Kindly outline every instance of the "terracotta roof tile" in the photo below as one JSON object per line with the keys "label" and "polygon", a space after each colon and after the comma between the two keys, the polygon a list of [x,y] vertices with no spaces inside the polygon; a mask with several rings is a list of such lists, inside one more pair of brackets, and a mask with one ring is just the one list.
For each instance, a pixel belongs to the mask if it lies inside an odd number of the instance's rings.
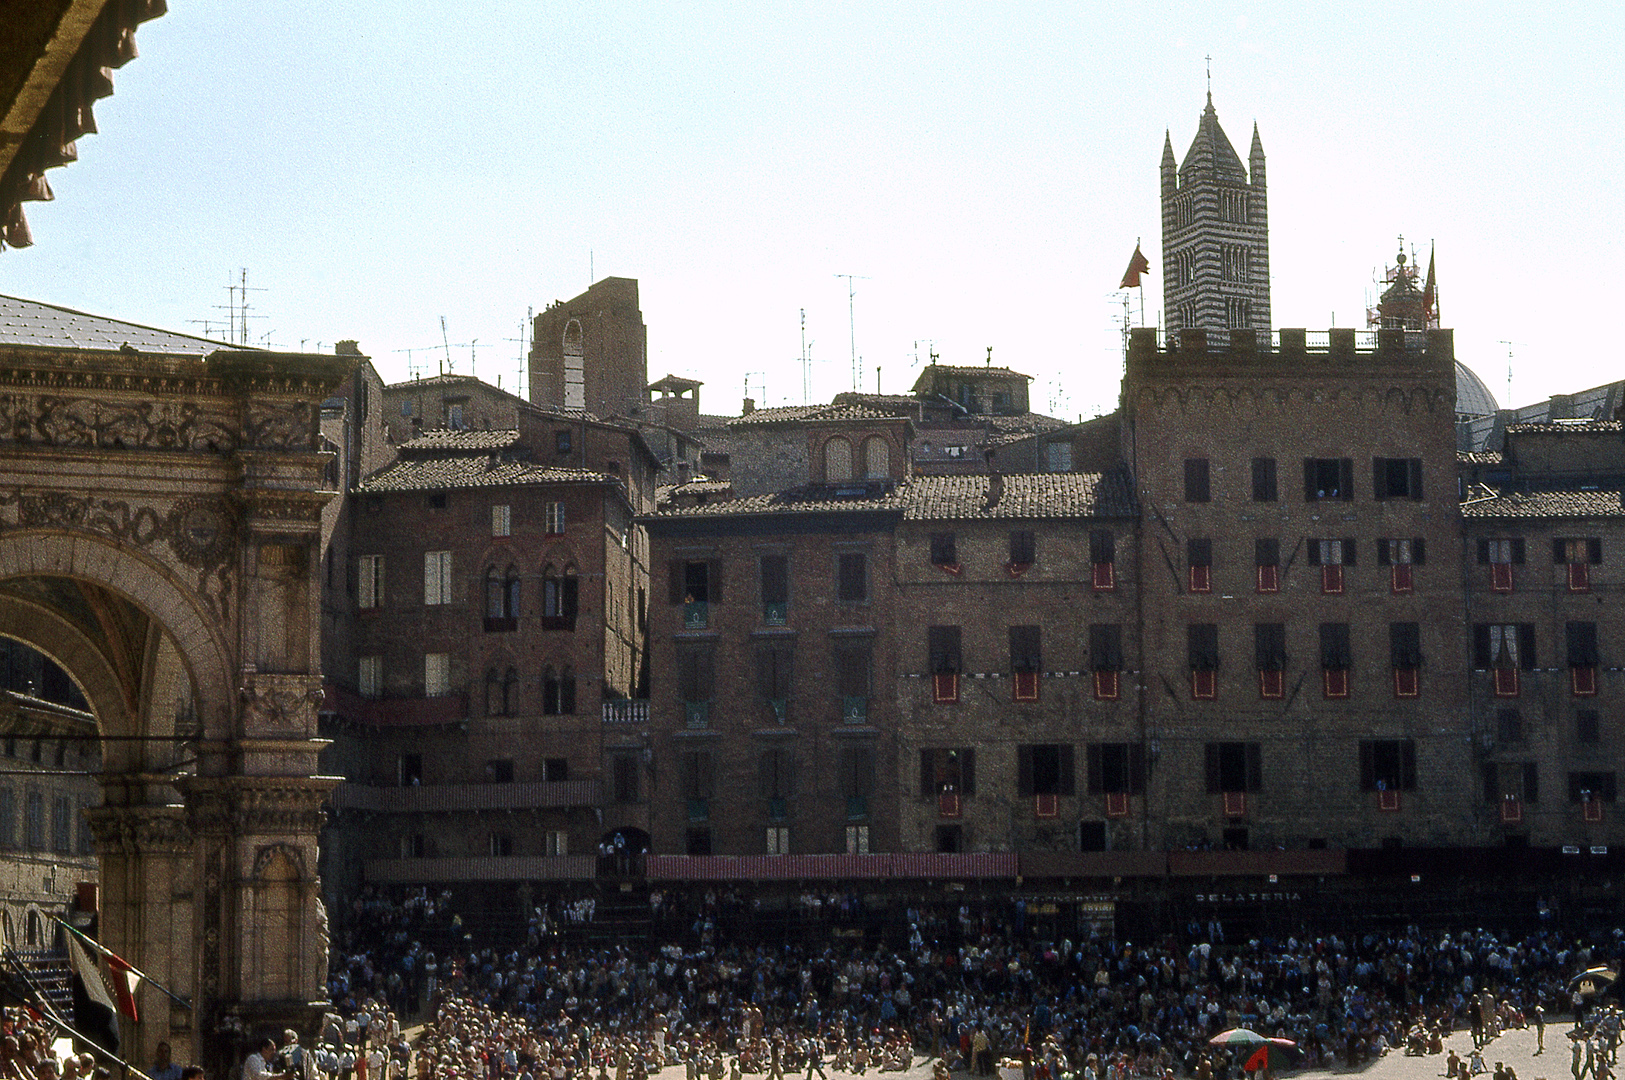
{"label": "terracotta roof tile", "polygon": [[1003,491],[997,503],[990,506],[987,500],[992,479],[989,475],[957,475],[922,477],[910,481],[905,518],[911,520],[1074,518],[1081,517],[1128,517],[1135,512],[1126,478],[1121,472],[1087,473],[1003,474]]}
{"label": "terracotta roof tile", "polygon": [[519,432],[513,429],[483,430],[449,429],[433,429],[398,445],[398,450],[402,452],[431,451],[486,451],[504,449],[513,445],[519,440]]}
{"label": "terracotta roof tile", "polygon": [[602,483],[619,482],[615,477],[589,470],[536,465],[528,462],[493,460],[489,455],[455,455],[403,459],[389,465],[361,481],[357,490],[368,493],[441,490],[445,489],[567,483]]}
{"label": "terracotta roof tile", "polygon": [[1619,490],[1557,491],[1502,494],[1461,503],[1462,516],[1467,519],[1625,517],[1625,503]]}
{"label": "terracotta roof tile", "polygon": [[1506,434],[1537,433],[1594,434],[1617,433],[1625,430],[1625,422],[1618,420],[1591,420],[1559,420],[1536,422],[1511,423],[1506,426]]}

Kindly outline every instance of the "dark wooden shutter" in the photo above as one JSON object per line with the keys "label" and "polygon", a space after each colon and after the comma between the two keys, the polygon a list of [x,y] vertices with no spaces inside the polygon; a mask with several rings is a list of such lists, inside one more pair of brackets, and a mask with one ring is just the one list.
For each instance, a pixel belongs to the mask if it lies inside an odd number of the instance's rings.
{"label": "dark wooden shutter", "polygon": [[761,599],[764,604],[778,604],[788,602],[788,561],[785,555],[763,555],[760,561],[761,585]]}
{"label": "dark wooden shutter", "polygon": [[1491,763],[1485,763],[1482,767],[1482,785],[1484,802],[1497,805],[1501,800],[1501,796],[1498,765]]}
{"label": "dark wooden shutter", "polygon": [[1568,658],[1568,664],[1572,667],[1588,667],[1597,665],[1599,661],[1597,627],[1596,622],[1567,622],[1565,627]]}
{"label": "dark wooden shutter", "polygon": [[1519,668],[1528,671],[1537,669],[1535,630],[1534,625],[1529,623],[1519,623],[1517,627],[1517,641],[1519,657]]}
{"label": "dark wooden shutter", "polygon": [[1530,804],[1538,801],[1538,768],[1536,762],[1525,762],[1523,766],[1523,799]]}
{"label": "dark wooden shutter", "polygon": [[1280,547],[1278,538],[1257,538],[1255,542],[1255,563],[1259,566],[1279,566],[1280,560],[1279,552]]}
{"label": "dark wooden shutter", "polygon": [[1360,740],[1360,784],[1362,790],[1369,791],[1376,789],[1376,771],[1375,766],[1376,748],[1374,740]]}
{"label": "dark wooden shutter", "polygon": [[1257,792],[1261,790],[1261,744],[1254,742],[1245,743],[1246,749],[1246,784],[1245,791],[1250,792]]}
{"label": "dark wooden shutter", "polygon": [[1406,739],[1401,741],[1401,786],[1403,790],[1415,790],[1417,785],[1416,754],[1416,748],[1414,740]]}
{"label": "dark wooden shutter", "polygon": [[1475,624],[1473,630],[1473,665],[1475,670],[1489,670],[1493,664],[1493,658],[1491,652],[1491,627],[1487,624]]}
{"label": "dark wooden shutter", "polygon": [[1602,550],[1600,538],[1593,538],[1587,539],[1588,555],[1588,562],[1592,564],[1600,564],[1602,561]]}
{"label": "dark wooden shutter", "polygon": [[579,607],[579,579],[576,575],[571,574],[562,579],[562,612],[570,630],[575,630]]}
{"label": "dark wooden shutter", "polygon": [[1306,502],[1313,502],[1317,499],[1316,474],[1316,459],[1307,457],[1304,461],[1304,497]]}
{"label": "dark wooden shutter", "polygon": [[1104,790],[1104,774],[1102,756],[1103,744],[1091,743],[1086,746],[1086,781],[1088,794],[1101,794]]}
{"label": "dark wooden shutter", "polygon": [[961,775],[960,785],[962,794],[968,797],[975,794],[975,747],[965,747],[958,750]]}
{"label": "dark wooden shutter", "polygon": [[1340,458],[1339,463],[1339,487],[1340,497],[1345,501],[1351,501],[1353,497],[1353,470],[1351,458]]}
{"label": "dark wooden shutter", "polygon": [[1566,541],[1562,538],[1552,538],[1553,563],[1561,564],[1567,562]]}
{"label": "dark wooden shutter", "polygon": [[1017,792],[1018,796],[1030,796],[1034,794],[1033,771],[1033,755],[1031,746],[1022,745],[1017,747],[1018,765]]}
{"label": "dark wooden shutter", "polygon": [[1074,745],[1068,744],[1060,744],[1059,751],[1060,780],[1058,794],[1067,797],[1075,796],[1075,778]]}
{"label": "dark wooden shutter", "polygon": [[1414,565],[1423,565],[1425,562],[1425,539],[1420,537],[1412,539],[1412,560]]}
{"label": "dark wooden shutter", "polygon": [[1477,542],[1477,562],[1481,565],[1489,564],[1490,559],[1490,540],[1481,538]]}
{"label": "dark wooden shutter", "polygon": [[1129,745],[1129,791],[1134,794],[1142,794],[1145,788],[1146,776],[1146,759],[1144,746],[1138,742]]}
{"label": "dark wooden shutter", "polygon": [[1518,537],[1511,540],[1511,547],[1512,563],[1516,565],[1521,565],[1525,563],[1525,557],[1526,551],[1524,538]]}
{"label": "dark wooden shutter", "polygon": [[1396,542],[1388,539],[1378,539],[1376,543],[1377,561],[1379,566],[1386,566],[1391,565],[1392,561],[1390,550],[1390,545]]}
{"label": "dark wooden shutter", "polygon": [[1343,565],[1348,566],[1352,566],[1356,565],[1356,560],[1357,552],[1355,539],[1351,538],[1345,538],[1342,540],[1343,550]]}
{"label": "dark wooden shutter", "polygon": [[1409,497],[1414,500],[1419,500],[1423,499],[1422,474],[1422,458],[1410,458],[1408,462]]}
{"label": "dark wooden shutter", "polygon": [[1386,481],[1386,459],[1374,456],[1372,459],[1373,489],[1374,498],[1379,500],[1387,497],[1389,493]]}
{"label": "dark wooden shutter", "polygon": [[1215,743],[1208,743],[1205,747],[1205,763],[1206,785],[1208,793],[1217,794],[1221,792],[1221,744]]}

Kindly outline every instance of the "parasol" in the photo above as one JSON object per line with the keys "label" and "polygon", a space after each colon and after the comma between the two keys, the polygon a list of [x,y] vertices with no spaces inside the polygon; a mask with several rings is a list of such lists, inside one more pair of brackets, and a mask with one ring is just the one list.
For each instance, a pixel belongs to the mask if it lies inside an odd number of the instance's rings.
{"label": "parasol", "polygon": [[1237,1046],[1256,1046],[1266,1042],[1265,1038],[1252,1030],[1244,1028],[1233,1028],[1221,1032],[1213,1036],[1208,1040],[1211,1045],[1232,1047]]}
{"label": "parasol", "polygon": [[1602,993],[1618,978],[1617,973],[1607,967],[1600,966],[1587,969],[1573,977],[1569,982],[1570,989],[1584,996],[1594,996]]}

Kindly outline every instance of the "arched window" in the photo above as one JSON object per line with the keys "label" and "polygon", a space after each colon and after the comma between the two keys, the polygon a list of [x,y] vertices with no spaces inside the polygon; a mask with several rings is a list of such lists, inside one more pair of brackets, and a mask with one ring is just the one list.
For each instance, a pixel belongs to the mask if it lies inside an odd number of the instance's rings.
{"label": "arched window", "polygon": [[560,683],[558,675],[553,667],[549,666],[544,669],[542,682],[543,698],[543,706],[542,711],[544,715],[558,715],[560,711]]}
{"label": "arched window", "polygon": [[869,436],[863,443],[866,479],[886,479],[890,476],[889,457],[889,445],[885,439],[879,436]]}
{"label": "arched window", "polygon": [[573,318],[566,326],[562,344],[564,375],[564,399],[562,403],[567,408],[585,408],[584,379],[584,341],[582,324]]}
{"label": "arched window", "polygon": [[561,577],[550,564],[543,572],[543,629],[574,630],[579,606],[579,582],[573,566],[567,567]]}
{"label": "arched window", "polygon": [[576,711],[576,679],[572,667],[566,665],[561,672],[559,680],[559,714],[564,715],[574,715]]}
{"label": "arched window", "polygon": [[486,672],[484,685],[485,699],[485,711],[487,716],[498,716],[505,715],[504,688],[496,668],[492,667]]}
{"label": "arched window", "polygon": [[493,568],[488,569],[485,579],[486,610],[485,617],[485,628],[487,632],[516,630],[519,609],[519,576],[512,566],[503,574]]}
{"label": "arched window", "polygon": [[852,448],[850,442],[841,437],[834,437],[827,441],[824,448],[824,477],[826,481],[833,482],[852,480],[853,475]]}
{"label": "arched window", "polygon": [[519,710],[518,695],[519,691],[517,670],[511,666],[506,669],[503,679],[501,692],[503,715],[508,716],[515,715]]}

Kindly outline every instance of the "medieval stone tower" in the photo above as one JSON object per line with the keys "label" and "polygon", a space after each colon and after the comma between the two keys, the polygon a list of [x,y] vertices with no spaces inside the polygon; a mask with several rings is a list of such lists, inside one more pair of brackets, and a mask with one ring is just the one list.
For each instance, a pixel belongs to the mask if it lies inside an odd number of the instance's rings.
{"label": "medieval stone tower", "polygon": [[1169,330],[1247,328],[1268,331],[1271,325],[1268,232],[1264,153],[1255,123],[1248,164],[1245,168],[1220,125],[1210,95],[1196,134],[1182,164],[1176,166],[1170,137],[1166,137],[1161,166],[1161,193],[1165,323]]}

